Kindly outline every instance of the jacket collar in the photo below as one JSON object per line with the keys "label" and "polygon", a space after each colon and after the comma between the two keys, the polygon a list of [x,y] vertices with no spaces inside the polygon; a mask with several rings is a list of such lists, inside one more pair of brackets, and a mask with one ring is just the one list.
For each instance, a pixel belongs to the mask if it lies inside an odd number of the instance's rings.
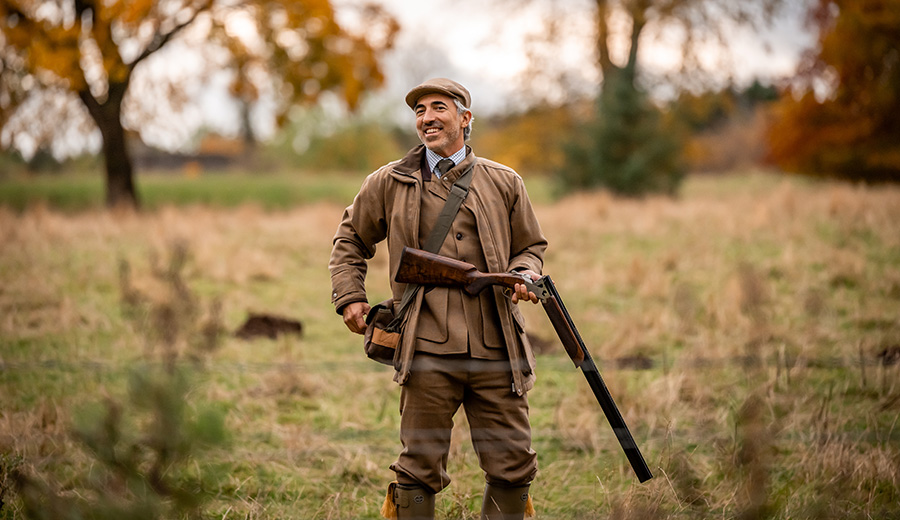
{"label": "jacket collar", "polygon": [[[392,171],[402,175],[416,177],[416,173],[420,171],[425,161],[424,157],[426,148],[422,143],[412,149],[392,167]],[[466,155],[464,160],[450,171],[455,173],[453,181],[476,159],[470,146],[466,144]],[[454,172],[459,168],[460,172]]]}
{"label": "jacket collar", "polygon": [[425,145],[421,144],[412,149],[401,159],[393,166],[392,170],[397,173],[409,176],[415,176],[415,173],[420,170],[424,159],[425,149]]}

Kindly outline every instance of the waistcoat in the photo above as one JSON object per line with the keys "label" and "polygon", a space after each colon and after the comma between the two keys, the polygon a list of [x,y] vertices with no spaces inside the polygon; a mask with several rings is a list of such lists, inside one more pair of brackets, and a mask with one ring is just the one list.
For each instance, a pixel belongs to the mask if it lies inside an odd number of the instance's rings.
{"label": "waistcoat", "polygon": [[[500,326],[493,291],[483,291],[480,295],[472,296],[459,289],[434,287],[428,289],[424,296],[417,332],[416,351],[434,354],[470,354],[474,358],[495,360],[508,358]],[[487,271],[487,264],[478,234],[475,215],[463,205],[456,216],[438,254],[473,264],[482,272]],[[433,176],[423,184],[419,231],[420,242],[424,243],[435,223],[449,195],[450,188],[463,172],[461,168],[454,168],[440,178]],[[427,165],[423,163],[423,170],[427,169]]]}

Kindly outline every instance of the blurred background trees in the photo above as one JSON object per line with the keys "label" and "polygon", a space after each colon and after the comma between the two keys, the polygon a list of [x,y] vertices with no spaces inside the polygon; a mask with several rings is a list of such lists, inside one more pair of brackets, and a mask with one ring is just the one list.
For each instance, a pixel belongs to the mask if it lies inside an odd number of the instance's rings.
{"label": "blurred background trees", "polygon": [[778,105],[769,136],[772,159],[784,169],[816,176],[831,176],[864,181],[900,181],[900,79],[900,0],[817,0],[809,11],[808,22],[818,35],[817,47],[805,56],[794,79]]}
{"label": "blurred background trees", "polygon": [[[598,70],[602,82],[595,102],[596,112],[584,122],[576,136],[566,147],[566,159],[558,174],[565,190],[603,187],[620,194],[631,195],[658,192],[672,194],[676,192],[687,168],[682,153],[684,144],[675,120],[665,117],[662,107],[653,102],[647,92],[648,78],[643,74],[645,66],[641,58],[642,44],[649,39],[658,38],[665,32],[674,32],[674,39],[681,52],[680,73],[684,87],[691,88],[692,81],[707,89],[700,57],[704,47],[714,41],[725,47],[729,46],[728,29],[743,25],[754,28],[770,23],[782,4],[783,0],[758,0],[751,2],[735,2],[716,0],[594,0],[591,12],[596,29],[593,35]],[[614,47],[621,49],[616,60]]]}
{"label": "blurred background trees", "polygon": [[661,109],[652,104],[648,96],[635,82],[633,68],[627,67],[622,70],[611,71],[604,75],[603,87],[597,101],[596,116],[582,125],[581,130],[566,146],[566,160],[559,174],[563,192],[602,187],[621,195],[637,196],[649,193],[675,194],[686,170],[681,157],[681,144],[670,123],[665,125]]}
{"label": "blurred background trees", "polygon": [[[900,162],[900,134],[896,116],[900,91],[900,5],[897,0],[838,1],[816,0],[797,4],[778,0],[735,2],[711,0],[592,0],[588,9],[580,1],[580,16],[590,15],[594,28],[578,34],[586,42],[593,38],[597,88],[595,97],[577,98],[569,71],[548,78],[548,71],[558,70],[565,39],[573,33],[577,23],[556,12],[565,9],[540,0],[530,2],[547,6],[543,35],[528,73],[542,89],[555,81],[558,98],[572,116],[563,160],[546,165],[567,190],[602,187],[627,196],[655,192],[674,193],[685,172],[721,172],[748,166],[777,167],[786,171],[864,181],[897,181]],[[786,76],[740,81],[737,73],[755,64],[734,60],[727,50],[739,44],[742,30],[762,34],[791,11],[805,13],[807,30],[814,38],[795,71]],[[654,57],[643,50],[662,41],[678,50],[678,67],[663,74],[649,66]],[[756,44],[764,49],[768,43],[761,38]]]}
{"label": "blurred background trees", "polygon": [[[139,93],[129,95],[137,67],[183,35],[189,45],[210,46],[199,75],[220,63],[234,72],[230,91],[247,106],[257,101],[261,88],[271,89],[276,120],[281,123],[291,106],[315,101],[323,91],[336,91],[351,108],[358,104],[361,93],[383,83],[377,55],[389,46],[397,25],[377,7],[366,5],[361,8],[368,24],[365,33],[351,33],[337,23],[331,4],[327,0],[235,2],[210,0],[103,1],[3,0],[0,5],[0,122],[8,142],[16,142],[20,135],[31,142],[31,148],[40,148],[80,115],[70,100],[78,98],[101,133],[106,172],[107,206],[138,204],[122,109],[148,117],[167,117]],[[165,86],[163,95],[177,112],[186,100],[183,83],[192,79],[181,77]],[[249,122],[244,133],[252,140]],[[135,127],[145,122],[138,116]]]}
{"label": "blurred background trees", "polygon": [[[469,23],[436,22],[394,0],[358,0],[337,4],[322,0],[233,2],[228,0],[86,1],[0,0],[0,147],[20,153],[37,170],[76,153],[58,147],[81,139],[81,150],[104,151],[109,204],[137,202],[131,163],[144,170],[183,168],[186,173],[237,165],[245,171],[371,171],[417,143],[402,96],[410,85],[436,74],[457,77],[474,92],[477,120],[472,142],[479,154],[496,159],[528,175],[547,175],[565,191],[599,188],[634,197],[647,193],[675,194],[686,173],[717,173],[752,166],[864,180],[896,180],[898,167],[896,108],[898,91],[898,1],[778,0],[572,0],[564,5],[550,0],[460,0],[452,5],[470,14]],[[768,38],[792,30],[778,21],[806,13],[809,48],[796,70],[774,67],[778,53],[767,54]],[[0,156],[0,171],[18,163],[10,153]],[[230,116],[227,131],[209,116]],[[504,81],[491,74],[503,67]],[[96,163],[81,162],[85,169],[97,169]]]}

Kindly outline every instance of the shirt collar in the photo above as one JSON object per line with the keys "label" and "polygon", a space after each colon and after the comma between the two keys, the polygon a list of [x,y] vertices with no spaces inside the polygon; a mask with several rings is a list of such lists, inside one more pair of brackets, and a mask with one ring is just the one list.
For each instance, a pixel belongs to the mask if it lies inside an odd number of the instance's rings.
{"label": "shirt collar", "polygon": [[[439,176],[435,169],[438,162],[445,158],[430,149],[426,148],[426,159],[430,170],[437,176]],[[464,144],[463,147],[448,158],[454,162],[454,166],[460,163],[466,157],[466,147]]]}

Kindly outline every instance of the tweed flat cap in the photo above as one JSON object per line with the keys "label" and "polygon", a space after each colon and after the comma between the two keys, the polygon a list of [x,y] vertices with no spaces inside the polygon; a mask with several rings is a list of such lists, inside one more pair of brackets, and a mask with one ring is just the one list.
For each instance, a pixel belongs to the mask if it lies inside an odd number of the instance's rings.
{"label": "tweed flat cap", "polygon": [[430,79],[411,89],[404,99],[410,108],[414,109],[419,98],[427,94],[436,93],[443,94],[459,100],[466,109],[470,107],[471,100],[469,91],[459,83],[445,78]]}

